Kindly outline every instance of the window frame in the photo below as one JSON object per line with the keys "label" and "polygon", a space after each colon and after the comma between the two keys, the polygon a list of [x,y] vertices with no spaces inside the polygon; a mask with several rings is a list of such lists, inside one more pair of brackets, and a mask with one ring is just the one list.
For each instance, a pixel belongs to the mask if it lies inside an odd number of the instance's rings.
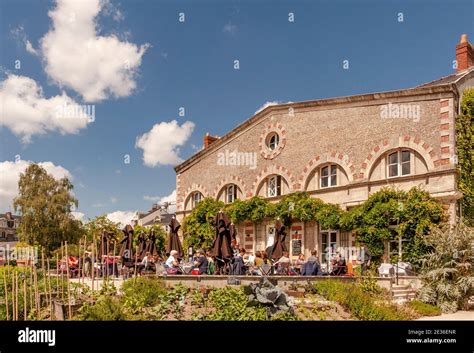
{"label": "window frame", "polygon": [[[386,162],[387,168],[386,167],[387,178],[394,178],[407,176],[412,175],[412,156],[413,154],[411,150],[405,149],[400,149],[387,154]],[[391,166],[396,166],[397,170],[396,175],[390,175],[391,171],[390,170]],[[396,154],[396,162],[390,164],[390,157]],[[407,152],[409,157],[407,161],[403,161],[403,154]],[[408,165],[408,173],[403,174],[403,169],[404,165]]]}
{"label": "window frame", "polygon": [[[202,201],[203,197],[202,193],[198,191],[197,191],[192,194],[192,208],[194,208]],[[200,197],[197,197],[198,196]]]}
{"label": "window frame", "polygon": [[[276,132],[272,132],[268,134],[266,141],[266,145],[269,150],[273,152],[274,151],[277,149],[280,143],[280,137],[278,133]],[[274,140],[273,142],[271,141]]]}
{"label": "window frame", "polygon": [[[321,189],[333,187],[338,185],[338,165],[336,164],[328,164],[326,165],[321,167],[319,171],[319,188]],[[328,170],[328,174],[324,176],[323,175],[323,170],[327,168]],[[327,179],[327,183],[329,183],[325,186],[323,186],[323,179]],[[335,177],[335,181],[333,185],[332,178],[333,177]],[[334,169],[334,174],[333,172]]]}
{"label": "window frame", "polygon": [[[229,184],[226,186],[225,193],[225,200],[226,204],[230,204],[234,202],[237,198],[237,185],[235,184]],[[229,190],[232,189],[232,191],[230,194]]]}
{"label": "window frame", "polygon": [[[274,176],[270,176],[267,180],[267,197],[277,197],[282,195],[281,188],[281,176],[279,175],[272,175]],[[271,187],[272,183],[274,186],[274,192],[269,192],[271,191]]]}

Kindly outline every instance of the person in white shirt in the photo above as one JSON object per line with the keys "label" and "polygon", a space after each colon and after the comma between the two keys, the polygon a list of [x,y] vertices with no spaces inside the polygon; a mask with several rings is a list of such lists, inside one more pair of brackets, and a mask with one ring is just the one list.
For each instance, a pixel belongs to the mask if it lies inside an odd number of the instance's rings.
{"label": "person in white shirt", "polygon": [[179,267],[178,256],[178,251],[174,250],[171,250],[169,258],[167,259],[165,263],[168,267],[173,268],[177,268]]}

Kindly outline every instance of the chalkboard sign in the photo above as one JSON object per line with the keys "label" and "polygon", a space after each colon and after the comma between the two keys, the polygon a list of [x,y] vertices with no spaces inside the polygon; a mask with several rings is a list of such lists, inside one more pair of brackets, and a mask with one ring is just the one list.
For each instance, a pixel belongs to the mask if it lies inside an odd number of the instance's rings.
{"label": "chalkboard sign", "polygon": [[302,243],[301,239],[296,239],[292,240],[292,256],[297,256],[301,254],[301,249]]}

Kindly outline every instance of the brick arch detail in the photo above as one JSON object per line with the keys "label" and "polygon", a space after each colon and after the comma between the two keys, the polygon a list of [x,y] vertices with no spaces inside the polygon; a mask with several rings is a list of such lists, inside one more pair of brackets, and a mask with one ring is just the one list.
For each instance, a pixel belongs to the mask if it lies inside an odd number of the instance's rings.
{"label": "brick arch detail", "polygon": [[187,200],[191,194],[197,191],[202,192],[200,193],[204,196],[203,197],[211,196],[210,195],[205,187],[200,184],[193,183],[190,187],[187,188],[184,194],[185,195],[183,199],[182,206],[183,210],[185,208]]}
{"label": "brick arch detail", "polygon": [[347,176],[350,183],[354,180],[354,176],[355,168],[349,156],[338,152],[333,152],[331,153],[318,154],[306,164],[299,178],[303,188],[304,188],[306,184],[311,173],[318,167],[324,164],[329,163],[337,164],[343,169]]}
{"label": "brick arch detail", "polygon": [[405,136],[399,136],[398,139],[385,139],[372,149],[361,166],[360,173],[358,179],[368,178],[370,172],[373,168],[375,163],[379,158],[392,149],[403,148],[411,149],[419,153],[424,160],[430,172],[435,169],[439,162],[439,157],[435,150],[427,143],[418,136],[403,135]]}
{"label": "brick arch detail", "polygon": [[293,185],[297,180],[290,171],[286,168],[279,165],[271,165],[273,166],[266,167],[261,170],[255,179],[252,185],[252,193],[248,193],[247,197],[253,196],[257,194],[258,188],[262,182],[265,178],[271,175],[280,175],[285,179],[289,186],[291,192],[296,191],[298,188],[297,184]]}
{"label": "brick arch detail", "polygon": [[[285,146],[287,141],[286,134],[286,130],[281,123],[277,122],[273,122],[275,123],[270,123],[266,124],[264,129],[259,138],[259,147],[261,156],[265,159],[269,160],[273,159],[281,153]],[[270,151],[267,147],[265,141],[268,135],[273,132],[276,132],[280,138],[280,142],[278,146],[274,151]]]}
{"label": "brick arch detail", "polygon": [[241,177],[233,175],[231,175],[220,180],[218,184],[215,188],[213,194],[215,199],[217,199],[219,193],[225,185],[229,184],[233,184],[237,185],[240,189],[244,197],[248,196],[247,195],[247,189],[245,183]]}

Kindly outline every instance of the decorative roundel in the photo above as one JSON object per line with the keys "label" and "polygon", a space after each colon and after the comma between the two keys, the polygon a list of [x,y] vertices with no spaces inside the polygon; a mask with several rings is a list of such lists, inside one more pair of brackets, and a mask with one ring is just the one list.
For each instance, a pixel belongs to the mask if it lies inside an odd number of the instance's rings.
{"label": "decorative roundel", "polygon": [[259,139],[260,153],[264,159],[272,159],[279,155],[283,149],[286,143],[286,131],[280,123],[274,123],[272,124],[268,124],[265,128]]}

